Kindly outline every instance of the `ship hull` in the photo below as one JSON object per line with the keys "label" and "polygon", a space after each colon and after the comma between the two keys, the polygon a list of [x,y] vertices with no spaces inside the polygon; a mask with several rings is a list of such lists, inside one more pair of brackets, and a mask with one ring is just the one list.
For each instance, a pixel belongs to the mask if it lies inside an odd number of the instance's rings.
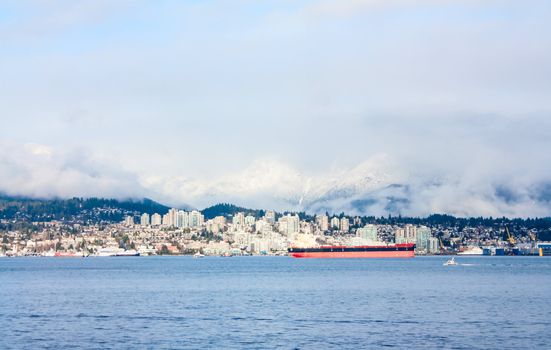
{"label": "ship hull", "polygon": [[81,253],[79,254],[71,252],[55,252],[54,257],[83,257],[83,254]]}
{"label": "ship hull", "polygon": [[323,252],[295,253],[290,253],[291,256],[295,258],[414,258],[414,252],[408,252],[396,251],[394,252],[333,252],[327,253]]}
{"label": "ship hull", "polygon": [[289,248],[288,252],[291,257],[298,258],[413,258],[415,255],[414,251],[415,245],[413,244],[395,244],[397,245],[381,246],[370,246],[348,247],[335,246],[314,248]]}

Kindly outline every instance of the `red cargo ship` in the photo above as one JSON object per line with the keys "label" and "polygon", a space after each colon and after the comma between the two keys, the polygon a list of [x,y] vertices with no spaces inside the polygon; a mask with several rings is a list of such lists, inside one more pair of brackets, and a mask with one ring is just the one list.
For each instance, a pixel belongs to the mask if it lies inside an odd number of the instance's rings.
{"label": "red cargo ship", "polygon": [[56,251],[54,255],[54,257],[83,257],[83,255],[82,253],[78,254],[74,252],[64,252]]}
{"label": "red cargo ship", "polygon": [[303,248],[291,247],[288,249],[289,255],[295,258],[410,258],[414,257],[415,243],[404,243],[402,244],[397,244],[374,246],[323,246],[312,248]]}

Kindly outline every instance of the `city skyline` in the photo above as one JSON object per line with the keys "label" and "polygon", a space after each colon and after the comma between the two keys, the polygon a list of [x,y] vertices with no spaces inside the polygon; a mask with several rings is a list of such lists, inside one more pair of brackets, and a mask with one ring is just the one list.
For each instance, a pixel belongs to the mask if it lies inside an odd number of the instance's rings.
{"label": "city skyline", "polygon": [[122,198],[150,198],[169,205],[202,208],[223,201],[246,207],[358,214],[381,214],[425,215],[442,212],[461,216],[551,216],[551,117],[551,75],[550,4],[537,1],[416,1],[356,1],[240,2],[230,5],[218,2],[109,2],[105,1],[13,2],[0,5],[0,70],[5,82],[1,87],[0,192],[15,195],[54,197],[90,196]]}

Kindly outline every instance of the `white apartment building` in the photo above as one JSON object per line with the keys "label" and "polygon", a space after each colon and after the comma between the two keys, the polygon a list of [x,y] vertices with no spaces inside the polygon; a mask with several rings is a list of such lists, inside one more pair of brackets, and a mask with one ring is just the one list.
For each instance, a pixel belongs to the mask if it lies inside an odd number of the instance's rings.
{"label": "white apartment building", "polygon": [[140,225],[145,227],[150,225],[150,217],[148,213],[143,213],[140,218]]}

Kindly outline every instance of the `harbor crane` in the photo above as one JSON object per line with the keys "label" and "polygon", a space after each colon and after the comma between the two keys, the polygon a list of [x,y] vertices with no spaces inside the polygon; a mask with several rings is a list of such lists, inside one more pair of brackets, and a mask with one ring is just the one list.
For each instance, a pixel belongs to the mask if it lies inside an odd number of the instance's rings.
{"label": "harbor crane", "polygon": [[505,227],[507,234],[508,238],[507,239],[509,243],[511,246],[515,246],[516,244],[516,239],[511,235],[509,231],[508,226],[505,226]]}

